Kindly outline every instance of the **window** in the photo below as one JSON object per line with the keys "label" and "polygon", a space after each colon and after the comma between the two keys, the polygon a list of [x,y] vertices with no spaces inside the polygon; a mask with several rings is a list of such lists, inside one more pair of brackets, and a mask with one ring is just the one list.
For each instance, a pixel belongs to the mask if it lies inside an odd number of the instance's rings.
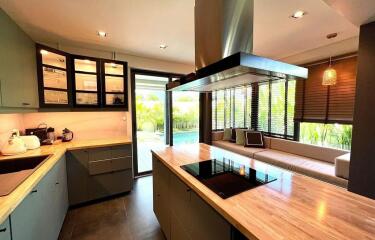
{"label": "window", "polygon": [[218,130],[231,127],[241,128],[250,127],[251,123],[251,119],[249,114],[251,113],[251,86],[244,86],[235,88],[216,91],[212,92],[212,127],[214,130]]}
{"label": "window", "polygon": [[266,135],[292,139],[294,139],[294,118],[295,96],[296,81],[278,80],[274,81],[258,83],[243,87],[221,90],[213,92],[212,106],[213,122],[212,126],[214,131],[230,127],[243,128],[251,128],[265,132]]}
{"label": "window", "polygon": [[343,149],[350,150],[351,146],[352,138],[352,125],[342,124],[332,124],[314,123],[304,122],[300,124],[300,142],[305,143],[319,145],[323,146]]}

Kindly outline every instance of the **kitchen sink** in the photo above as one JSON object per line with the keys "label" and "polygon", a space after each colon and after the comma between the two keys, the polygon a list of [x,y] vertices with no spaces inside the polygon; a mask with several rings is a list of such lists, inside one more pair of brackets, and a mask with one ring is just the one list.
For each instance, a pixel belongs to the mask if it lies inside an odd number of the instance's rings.
{"label": "kitchen sink", "polygon": [[0,160],[0,174],[4,174],[17,172],[25,170],[28,170],[36,168],[44,161],[50,156],[48,155],[46,156],[40,156],[24,158],[19,158],[3,160]]}
{"label": "kitchen sink", "polygon": [[51,155],[42,155],[44,156],[29,157],[8,159],[4,160],[0,160],[0,196],[4,196],[9,194],[19,185],[31,175],[38,167],[42,165],[42,163],[46,161]]}

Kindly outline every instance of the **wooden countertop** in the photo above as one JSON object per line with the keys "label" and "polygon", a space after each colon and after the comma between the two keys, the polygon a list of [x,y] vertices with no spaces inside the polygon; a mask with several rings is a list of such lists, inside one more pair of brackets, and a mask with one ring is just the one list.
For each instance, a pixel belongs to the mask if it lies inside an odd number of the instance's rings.
{"label": "wooden countertop", "polygon": [[[195,144],[170,147],[163,149],[153,150],[153,155],[161,161],[228,221],[250,239],[325,239],[346,239],[350,240],[357,239],[375,239],[375,201],[350,192],[345,189],[305,176],[287,171],[264,163],[211,146],[203,144]],[[224,200],[189,174],[180,168],[181,165],[216,158],[222,160],[222,156],[250,166],[255,169],[267,172],[279,179],[267,184],[244,192]]]}
{"label": "wooden countertop", "polygon": [[10,194],[6,196],[0,197],[0,224],[7,218],[22,201],[40,181],[52,168],[61,157],[69,150],[85,149],[90,148],[121,145],[124,144],[129,144],[132,142],[130,138],[126,137],[120,137],[120,138],[85,140],[66,142],[64,143],[59,141],[52,145],[44,146],[34,150],[30,150],[23,154],[12,156],[6,156],[0,155],[0,160],[29,157],[36,156],[53,155],[48,159],[31,175]]}

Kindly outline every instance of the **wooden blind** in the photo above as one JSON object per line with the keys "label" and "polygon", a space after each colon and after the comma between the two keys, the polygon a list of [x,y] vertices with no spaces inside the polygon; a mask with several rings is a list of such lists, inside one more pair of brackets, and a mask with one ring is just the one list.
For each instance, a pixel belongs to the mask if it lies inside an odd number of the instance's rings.
{"label": "wooden blind", "polygon": [[297,82],[296,87],[296,95],[295,120],[299,121],[333,123],[352,123],[354,106],[355,92],[356,74],[357,56],[332,61],[332,67],[337,71],[337,81],[336,85],[330,86],[322,86],[322,79],[324,71],[328,66],[328,63],[316,64],[308,66],[309,72],[309,76],[307,80]]}

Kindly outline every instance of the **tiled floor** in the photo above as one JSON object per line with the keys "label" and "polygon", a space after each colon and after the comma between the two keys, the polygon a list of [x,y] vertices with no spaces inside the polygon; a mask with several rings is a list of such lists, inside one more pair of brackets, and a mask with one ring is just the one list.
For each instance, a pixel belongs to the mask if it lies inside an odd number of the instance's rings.
{"label": "tiled floor", "polygon": [[102,240],[114,240],[118,239],[135,240],[165,240],[152,209],[152,176],[136,179],[133,191],[129,194],[113,199],[70,210],[67,215],[59,239],[68,240],[84,240],[89,239]]}

